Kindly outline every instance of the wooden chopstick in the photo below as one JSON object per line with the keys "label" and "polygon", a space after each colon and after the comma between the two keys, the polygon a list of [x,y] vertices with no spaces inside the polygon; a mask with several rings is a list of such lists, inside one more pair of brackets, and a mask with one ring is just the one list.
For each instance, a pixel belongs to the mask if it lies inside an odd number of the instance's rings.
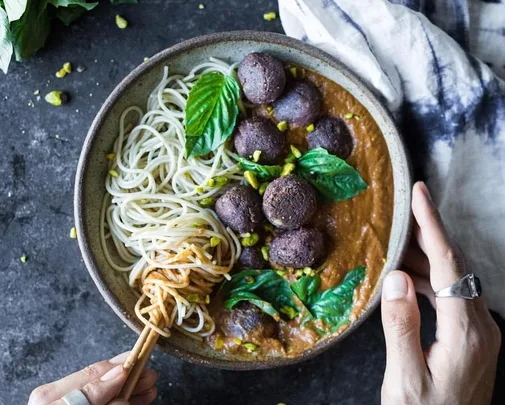
{"label": "wooden chopstick", "polygon": [[[140,335],[131,352],[124,364],[124,368],[128,369],[129,373],[124,385],[116,398],[122,400],[129,400],[138,381],[142,372],[144,369],[147,363],[159,337],[159,334],[148,326],[146,326]],[[158,327],[163,328],[162,321],[161,321]]]}

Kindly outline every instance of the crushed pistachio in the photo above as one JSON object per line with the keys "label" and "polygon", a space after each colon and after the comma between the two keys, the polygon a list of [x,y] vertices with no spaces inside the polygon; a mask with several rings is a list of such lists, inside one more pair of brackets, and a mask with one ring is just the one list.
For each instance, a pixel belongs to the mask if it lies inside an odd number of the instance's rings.
{"label": "crushed pistachio", "polygon": [[292,163],[297,160],[296,159],[296,158],[292,152],[290,151],[286,158],[284,160],[285,163]]}
{"label": "crushed pistachio", "polygon": [[38,95],[40,94],[40,90],[36,89],[38,90],[36,90],[32,93],[37,96]]}
{"label": "crushed pistachio", "polygon": [[215,340],[215,346],[214,346],[216,350],[219,350],[223,348],[224,346],[224,341],[219,335]]}
{"label": "crushed pistachio", "polygon": [[72,71],[72,66],[70,62],[67,62],[63,64],[63,70],[67,73],[71,73]]}
{"label": "crushed pistachio", "polygon": [[384,256],[382,259],[382,260],[384,264],[388,261],[387,260]]}
{"label": "crushed pistachio", "polygon": [[286,275],[289,272],[286,270],[277,270],[276,273],[280,276],[282,277]]}
{"label": "crushed pistachio", "polygon": [[312,123],[310,124],[306,127],[307,132],[313,132],[315,129],[314,123],[313,125]]}
{"label": "crushed pistachio", "polygon": [[198,5],[199,10],[200,9],[201,10],[205,9],[205,5],[201,3]]}
{"label": "crushed pistachio", "polygon": [[252,276],[248,276],[244,278],[244,281],[248,284],[253,284],[254,282],[254,278]]}
{"label": "crushed pistachio", "polygon": [[215,183],[217,187],[221,187],[227,184],[228,184],[228,178],[224,176],[216,176],[213,178],[215,181]]}
{"label": "crushed pistachio", "polygon": [[245,232],[247,233],[242,233],[238,235],[242,238],[250,237],[251,235],[251,233],[249,232]]}
{"label": "crushed pistachio", "polygon": [[214,205],[216,200],[212,197],[207,197],[200,200],[200,205],[205,208],[210,207]]}
{"label": "crushed pistachio", "polygon": [[249,247],[253,246],[259,241],[259,237],[258,233],[253,232],[249,237],[242,238],[241,241],[241,245],[245,247]]}
{"label": "crushed pistachio", "polygon": [[281,176],[286,176],[291,173],[295,170],[296,166],[294,163],[286,163],[283,167],[281,172]]}
{"label": "crushed pistachio", "polygon": [[28,259],[29,258],[25,255],[24,255],[20,257],[20,261],[23,263],[26,263]]}
{"label": "crushed pistachio", "polygon": [[245,171],[244,173],[244,177],[247,182],[255,189],[258,189],[259,187],[259,183],[257,178],[255,174],[251,171]]}
{"label": "crushed pistachio", "polygon": [[277,128],[282,132],[286,131],[288,127],[288,125],[286,121],[282,121],[277,124]]}
{"label": "crushed pistachio", "polygon": [[293,78],[297,78],[297,68],[295,67],[291,67],[290,66],[289,71]]}
{"label": "crushed pistachio", "polygon": [[111,176],[116,178],[120,176],[119,175],[117,171],[112,169],[111,170],[110,169],[108,173],[111,175]]}
{"label": "crushed pistachio", "polygon": [[275,19],[276,19],[277,15],[276,12],[272,11],[271,11],[264,13],[263,18],[267,21],[271,21]]}
{"label": "crushed pistachio", "polygon": [[186,298],[187,298],[187,301],[194,303],[198,303],[200,302],[200,298],[198,294],[188,294]]}
{"label": "crushed pistachio", "polygon": [[271,223],[267,223],[263,225],[263,229],[268,232],[273,233],[275,230],[274,226]]}
{"label": "crushed pistachio", "polygon": [[211,247],[215,247],[221,243],[221,239],[218,237],[214,236],[212,237],[211,237],[210,241],[210,245]]}
{"label": "crushed pistachio", "polygon": [[117,28],[123,29],[127,28],[128,24],[127,20],[118,14],[115,18],[116,24],[119,27]]}
{"label": "crushed pistachio", "polygon": [[344,118],[348,119],[352,119],[354,114],[352,113],[348,113],[344,115]]}
{"label": "crushed pistachio", "polygon": [[234,339],[234,341],[237,345],[241,345],[242,344],[242,340],[240,338],[236,337],[234,337],[233,341]]}
{"label": "crushed pistachio", "polygon": [[245,343],[243,345],[247,350],[250,354],[251,353],[257,350],[258,346],[256,344],[249,342]]}
{"label": "crushed pistachio", "polygon": [[260,151],[262,150],[256,150],[255,152],[254,150],[253,156],[253,160],[254,162],[258,162],[260,158],[262,152]]}
{"label": "crushed pistachio", "polygon": [[61,69],[60,70],[56,72],[55,76],[58,78],[64,78],[67,74],[67,73],[63,68]]}
{"label": "crushed pistachio", "polygon": [[302,154],[299,149],[294,146],[295,145],[290,145],[290,150],[294,157],[296,158],[300,158],[302,155]]}
{"label": "crushed pistachio", "polygon": [[267,112],[270,116],[274,114],[274,108],[271,106],[267,106],[266,109]]}
{"label": "crushed pistachio", "polygon": [[68,94],[62,91],[56,90],[48,93],[45,97],[45,101],[55,106],[59,106],[66,103],[68,100]]}
{"label": "crushed pistachio", "polygon": [[150,60],[150,58],[146,56],[146,57],[143,58],[143,61],[146,62]]}
{"label": "crushed pistachio", "polygon": [[210,297],[211,296],[207,295],[205,297],[205,304],[210,304]]}
{"label": "crushed pistachio", "polygon": [[303,275],[303,270],[301,269],[297,270],[296,269],[295,276],[298,277],[302,277]]}
{"label": "crushed pistachio", "polygon": [[72,239],[76,239],[77,237],[77,232],[75,227],[72,227],[70,231],[69,236]]}
{"label": "crushed pistachio", "polygon": [[205,192],[204,188],[201,186],[196,186],[195,189],[197,193],[201,194]]}
{"label": "crushed pistachio", "polygon": [[60,139],[60,135],[58,133],[57,135],[56,133],[55,138],[59,140]]}
{"label": "crushed pistachio", "polygon": [[305,267],[304,269],[303,267],[303,273],[308,276],[314,276],[315,274],[314,270],[313,269],[309,267]]}
{"label": "crushed pistachio", "polygon": [[360,120],[361,116],[360,118],[360,115],[354,115],[353,118],[357,120]]}
{"label": "crushed pistachio", "polygon": [[282,313],[283,313],[288,316],[289,319],[293,319],[297,317],[298,314],[296,310],[293,308],[289,306],[285,306],[280,309],[281,314]]}
{"label": "crushed pistachio", "polygon": [[207,180],[205,184],[206,186],[210,187],[214,187],[215,185],[215,180],[216,179],[212,178],[208,180]]}
{"label": "crushed pistachio", "polygon": [[198,222],[196,222],[192,224],[191,227],[194,228],[199,228],[205,225],[205,224]]}
{"label": "crushed pistachio", "polygon": [[261,197],[262,196],[263,196],[266,190],[266,189],[270,183],[268,182],[264,182],[260,184],[258,191]]}
{"label": "crushed pistachio", "polygon": [[111,161],[115,159],[116,158],[116,154],[114,153],[110,153],[106,155],[106,159],[108,160],[112,160]]}
{"label": "crushed pistachio", "polygon": [[268,261],[269,259],[269,246],[266,245],[261,247],[261,253],[265,261]]}

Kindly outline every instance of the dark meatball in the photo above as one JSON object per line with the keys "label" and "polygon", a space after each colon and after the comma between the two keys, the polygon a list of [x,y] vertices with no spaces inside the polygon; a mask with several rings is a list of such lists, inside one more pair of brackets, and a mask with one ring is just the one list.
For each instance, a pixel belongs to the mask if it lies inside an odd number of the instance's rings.
{"label": "dark meatball", "polygon": [[314,122],[321,112],[322,104],[322,98],[319,89],[309,82],[303,81],[298,81],[279,99],[273,105],[276,118],[281,121],[286,121],[291,124],[299,126],[306,126]]}
{"label": "dark meatball", "polygon": [[286,81],[286,78],[282,63],[268,54],[260,53],[252,53],[245,57],[238,68],[238,75],[244,94],[248,100],[255,104],[267,104],[273,102],[280,96],[284,89]]}
{"label": "dark meatball", "polygon": [[325,149],[330,153],[335,155],[343,159],[347,159],[351,153],[354,145],[353,138],[345,122],[341,119],[331,117],[327,116],[319,119],[315,125],[315,130],[308,134],[308,143],[310,149],[321,147]]}
{"label": "dark meatball", "polygon": [[237,152],[248,159],[251,159],[255,151],[259,150],[261,153],[258,162],[262,164],[274,164],[280,158],[284,151],[285,145],[285,136],[276,126],[273,122],[263,117],[257,116],[245,120],[241,122],[236,131],[234,138],[234,145]]}
{"label": "dark meatball", "polygon": [[263,211],[268,220],[274,225],[279,228],[286,229],[294,229],[298,228],[309,221],[315,213],[317,206],[317,196],[316,192],[312,186],[302,179],[294,175],[287,175],[289,176],[280,177],[270,183],[265,192],[263,200]]}
{"label": "dark meatball", "polygon": [[253,247],[247,247],[243,248],[241,255],[239,259],[239,266],[242,268],[257,269],[257,270],[266,268],[266,263],[261,252],[261,248],[255,246]]}
{"label": "dark meatball", "polygon": [[244,301],[237,304],[226,316],[221,319],[221,327],[226,336],[238,337],[243,341],[262,341],[262,338],[270,338],[275,336],[277,332],[277,323],[273,318],[266,314],[253,304]]}
{"label": "dark meatball", "polygon": [[235,231],[241,233],[251,232],[258,226],[263,219],[262,206],[261,198],[255,190],[248,186],[239,185],[230,189],[217,200],[215,206],[215,210],[218,215],[224,224],[228,226]]}
{"label": "dark meatball", "polygon": [[313,229],[302,228],[300,229],[286,232],[273,239],[269,249],[270,259],[274,264],[286,267],[301,268],[314,265],[322,259],[325,254],[324,239],[323,235],[320,231]]}

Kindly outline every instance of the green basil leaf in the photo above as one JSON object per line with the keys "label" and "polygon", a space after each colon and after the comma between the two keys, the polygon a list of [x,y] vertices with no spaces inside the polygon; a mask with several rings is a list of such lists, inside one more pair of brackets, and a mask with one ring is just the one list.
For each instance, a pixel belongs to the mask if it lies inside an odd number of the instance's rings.
{"label": "green basil leaf", "polygon": [[238,112],[238,102],[240,95],[240,90],[237,82],[233,77],[214,72],[209,72],[201,76],[190,91],[185,111],[186,143],[186,153],[188,157],[204,155],[216,149],[231,135],[234,129]]}
{"label": "green basil leaf", "polygon": [[76,6],[70,6],[63,8],[64,7],[57,8],[54,15],[65,25],[68,26],[79,18],[86,13],[86,9],[82,7]]}
{"label": "green basil leaf", "polygon": [[234,154],[234,156],[237,160],[241,168],[245,171],[250,171],[256,174],[257,178],[262,181],[269,180],[279,177],[282,171],[282,166],[276,165],[262,165],[248,160],[237,154]]}
{"label": "green basil leaf", "polygon": [[27,7],[27,0],[4,0],[4,4],[6,12],[8,16],[9,21],[12,22],[20,19]]}
{"label": "green basil leaf", "polygon": [[303,276],[298,280],[291,283],[291,288],[302,302],[309,307],[317,298],[319,294],[320,282],[320,276],[313,276],[315,277],[307,276]]}
{"label": "green basil leaf", "polygon": [[297,161],[297,167],[296,172],[302,177],[312,184],[327,201],[340,201],[352,198],[360,192],[368,187],[360,175],[358,171],[341,159],[334,155],[329,154],[324,148],[317,148],[309,151],[300,157]]}
{"label": "green basil leaf", "polygon": [[225,307],[229,309],[233,308],[238,302],[246,300],[257,306],[266,313],[278,319],[282,308],[289,307],[294,309],[298,314],[300,310],[293,300],[293,292],[285,279],[278,275],[276,271],[272,270],[244,270],[233,275],[231,280],[225,283],[223,290],[226,296]]}
{"label": "green basil leaf", "polygon": [[42,6],[38,7],[34,0],[28,0],[26,10],[20,19],[11,23],[12,40],[17,61],[21,61],[33,56],[40,49],[44,46],[50,31],[50,20],[47,8]]}
{"label": "green basil leaf", "polygon": [[354,290],[363,280],[366,274],[366,270],[364,266],[360,266],[355,269],[350,271],[345,277],[343,281],[338,286],[328,289],[321,294],[309,305],[309,309],[315,318],[321,320],[331,327],[331,331],[336,331],[341,326],[349,321],[349,316],[353,308],[353,304]]}
{"label": "green basil leaf", "polygon": [[53,6],[58,8],[61,7],[78,6],[88,11],[92,9],[98,5],[98,2],[91,3],[87,3],[86,0],[48,0],[48,3],[53,5]]}
{"label": "green basil leaf", "polygon": [[0,68],[6,75],[7,73],[13,51],[13,45],[12,45],[8,19],[7,14],[1,7],[0,10]]}

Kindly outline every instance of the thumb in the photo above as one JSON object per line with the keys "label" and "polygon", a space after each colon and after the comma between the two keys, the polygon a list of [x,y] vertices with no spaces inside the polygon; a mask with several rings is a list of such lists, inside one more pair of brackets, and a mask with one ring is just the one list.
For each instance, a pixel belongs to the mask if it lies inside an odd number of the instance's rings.
{"label": "thumb", "polygon": [[408,375],[414,374],[420,376],[426,369],[426,364],[420,341],[420,315],[413,283],[410,277],[402,271],[393,271],[386,276],[383,284],[381,309],[382,313],[382,320],[386,342],[387,359],[386,374],[392,374],[399,379],[403,379]]}

